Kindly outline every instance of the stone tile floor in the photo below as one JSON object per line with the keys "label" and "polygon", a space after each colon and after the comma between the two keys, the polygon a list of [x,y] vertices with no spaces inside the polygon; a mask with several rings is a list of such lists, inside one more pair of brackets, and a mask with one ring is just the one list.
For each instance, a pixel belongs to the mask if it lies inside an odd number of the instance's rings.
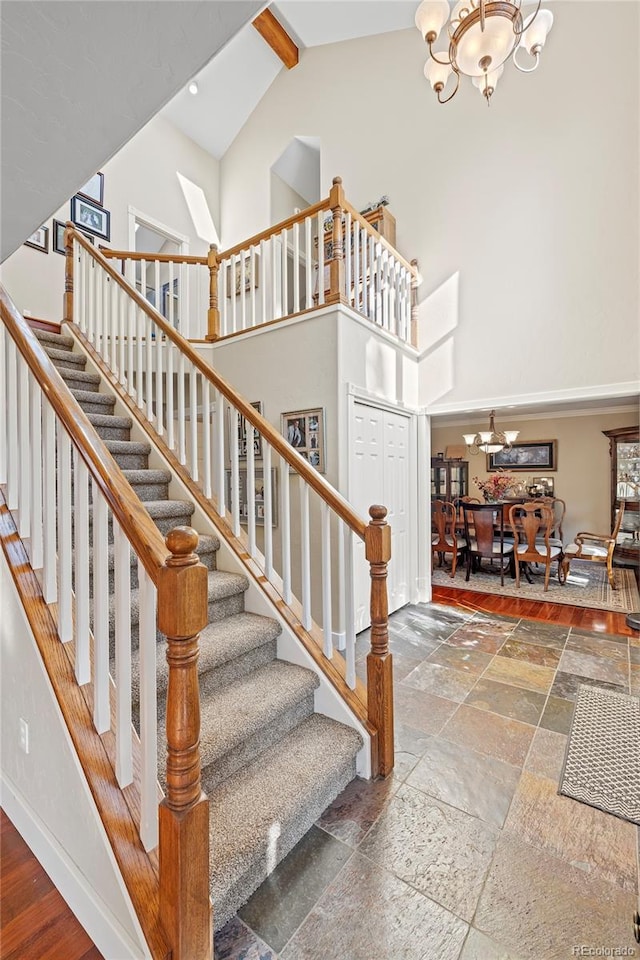
{"label": "stone tile floor", "polygon": [[[634,825],[556,794],[577,687],[581,682],[640,694],[640,641],[496,615],[474,614],[434,604],[405,607],[390,619],[390,644],[394,657],[396,693],[396,768],[387,782],[354,780],[216,939],[216,960],[564,960],[576,956],[640,956],[631,925],[639,888],[639,830]],[[362,668],[370,640],[365,632],[358,640],[359,664]]]}

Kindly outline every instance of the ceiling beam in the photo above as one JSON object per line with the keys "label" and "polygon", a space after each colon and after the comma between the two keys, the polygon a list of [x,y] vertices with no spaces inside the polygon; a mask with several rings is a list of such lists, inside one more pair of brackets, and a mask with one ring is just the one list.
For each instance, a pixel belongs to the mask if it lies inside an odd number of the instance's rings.
{"label": "ceiling beam", "polygon": [[299,63],[299,52],[298,47],[268,7],[252,21],[253,25],[263,38],[289,70]]}

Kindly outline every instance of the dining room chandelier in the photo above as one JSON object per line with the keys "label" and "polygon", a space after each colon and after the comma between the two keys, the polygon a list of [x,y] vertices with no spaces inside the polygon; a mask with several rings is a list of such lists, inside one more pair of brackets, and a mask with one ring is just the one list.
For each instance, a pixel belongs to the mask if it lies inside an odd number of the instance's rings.
{"label": "dining room chandelier", "polygon": [[[537,4],[535,11],[524,18],[521,10],[522,0],[459,0],[451,10],[448,0],[423,0],[416,11],[415,23],[428,47],[430,56],[425,65],[424,72],[440,103],[446,103],[454,97],[459,87],[461,75],[469,77],[488,104],[510,56],[519,72],[529,73],[537,68],[542,50],[553,23],[553,15],[547,10],[540,10],[541,0]],[[446,23],[449,42],[448,51],[434,51],[433,46]],[[528,67],[518,62],[517,55],[522,48],[534,60]],[[442,94],[452,72],[455,76],[455,88],[443,99]]]}
{"label": "dining room chandelier", "polygon": [[513,443],[517,438],[519,434],[518,430],[513,430],[501,432],[495,430],[495,410],[491,410],[490,415],[489,430],[479,432],[476,434],[464,434],[463,437],[469,453],[476,456],[480,451],[487,454],[491,454],[496,453],[504,449],[510,449]]}

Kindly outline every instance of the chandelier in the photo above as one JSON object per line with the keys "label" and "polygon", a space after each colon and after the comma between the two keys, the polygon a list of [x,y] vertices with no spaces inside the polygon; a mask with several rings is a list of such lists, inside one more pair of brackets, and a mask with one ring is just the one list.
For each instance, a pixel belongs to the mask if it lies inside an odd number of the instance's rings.
{"label": "chandelier", "polygon": [[488,454],[496,453],[504,449],[510,449],[513,443],[519,435],[519,431],[508,431],[500,432],[495,430],[495,410],[492,410],[490,414],[489,430],[480,432],[476,434],[464,434],[463,437],[470,454],[476,455],[481,451]]}
{"label": "chandelier", "polygon": [[[451,11],[448,0],[423,0],[416,12],[415,22],[429,48],[430,59],[426,62],[424,72],[438,98],[438,102],[445,103],[452,99],[458,90],[461,74],[469,77],[489,103],[507,60],[512,57],[517,70],[527,73],[536,69],[548,34],[553,24],[553,15],[547,10],[540,10],[541,0],[537,4],[535,11],[524,20],[521,11],[522,0],[459,0]],[[448,20],[449,51],[434,51],[433,46]],[[517,62],[517,52],[522,48],[534,59],[533,66],[524,66]],[[445,98],[441,97],[451,73],[455,74],[455,89]]]}

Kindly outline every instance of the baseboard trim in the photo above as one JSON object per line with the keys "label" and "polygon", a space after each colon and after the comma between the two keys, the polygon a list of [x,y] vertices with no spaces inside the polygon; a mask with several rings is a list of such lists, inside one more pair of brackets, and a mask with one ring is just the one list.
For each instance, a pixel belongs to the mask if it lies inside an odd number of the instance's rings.
{"label": "baseboard trim", "polygon": [[106,960],[150,960],[151,954],[133,942],[103,902],[96,898],[82,874],[21,793],[4,774],[0,772],[0,804],[48,875],[75,916]]}

